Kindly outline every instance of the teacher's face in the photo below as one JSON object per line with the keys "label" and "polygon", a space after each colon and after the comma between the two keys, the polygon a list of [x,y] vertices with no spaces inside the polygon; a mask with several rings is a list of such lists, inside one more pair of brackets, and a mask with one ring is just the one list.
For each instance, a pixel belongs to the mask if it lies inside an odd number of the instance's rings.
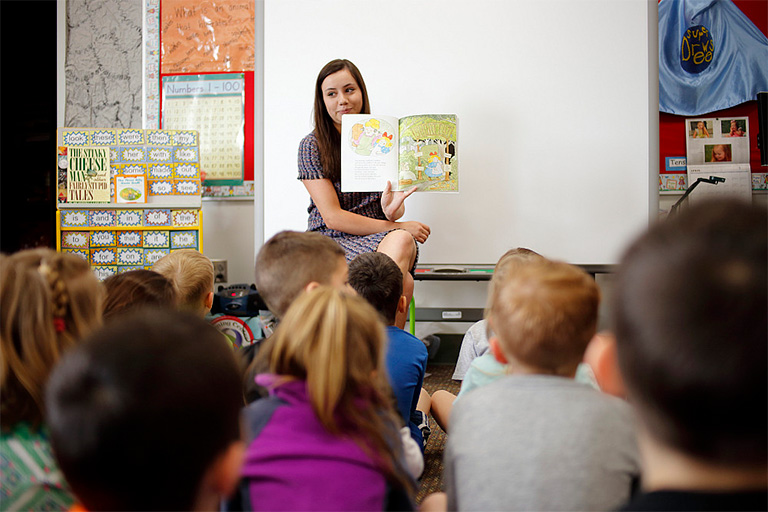
{"label": "teacher's face", "polygon": [[347,69],[343,69],[326,77],[321,84],[321,88],[326,109],[338,130],[341,126],[341,117],[345,114],[357,114],[361,112],[363,99],[362,94],[355,79]]}

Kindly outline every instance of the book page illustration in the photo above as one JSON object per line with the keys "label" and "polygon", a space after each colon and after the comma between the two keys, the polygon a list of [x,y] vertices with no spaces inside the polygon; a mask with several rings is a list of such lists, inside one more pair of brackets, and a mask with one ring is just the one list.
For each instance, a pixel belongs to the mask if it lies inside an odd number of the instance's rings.
{"label": "book page illustration", "polygon": [[458,161],[456,153],[457,141],[457,115],[417,115],[401,118],[399,125],[399,190],[416,185],[423,191],[458,192]]}
{"label": "book page illustration", "polygon": [[359,114],[342,116],[342,140],[341,144],[342,170],[342,192],[374,192],[383,191],[387,181],[392,181],[393,189],[397,189],[397,159],[398,155],[397,144],[397,119],[385,116],[375,116]]}

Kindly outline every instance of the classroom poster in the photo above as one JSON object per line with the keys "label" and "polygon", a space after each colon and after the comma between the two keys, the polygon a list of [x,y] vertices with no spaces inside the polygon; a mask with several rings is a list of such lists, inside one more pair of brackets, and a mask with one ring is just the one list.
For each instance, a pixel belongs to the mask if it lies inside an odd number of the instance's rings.
{"label": "classroom poster", "polygon": [[244,165],[244,77],[242,73],[168,76],[163,77],[162,125],[164,129],[196,129],[200,134],[200,151],[201,169],[206,175],[202,186],[221,185],[242,185]]}
{"label": "classroom poster", "polygon": [[716,184],[700,183],[690,200],[695,202],[707,197],[728,195],[747,199],[751,198],[752,180],[750,169],[749,125],[747,116],[733,118],[698,118],[685,120],[688,180],[689,186],[701,178],[723,178]]}
{"label": "classroom poster", "polygon": [[685,120],[687,161],[688,166],[709,163],[721,163],[749,164],[750,152],[748,133],[749,133],[749,119],[745,117],[735,118],[698,118]]}
{"label": "classroom poster", "polygon": [[253,0],[205,0],[193,2],[186,0],[161,0],[160,7],[162,33],[161,48],[162,55],[161,74],[249,71],[254,71],[255,53],[255,4]]}

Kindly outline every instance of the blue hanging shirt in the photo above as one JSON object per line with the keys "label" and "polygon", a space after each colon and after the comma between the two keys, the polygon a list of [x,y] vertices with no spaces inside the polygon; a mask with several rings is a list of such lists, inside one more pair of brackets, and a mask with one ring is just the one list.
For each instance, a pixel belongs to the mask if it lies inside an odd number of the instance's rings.
{"label": "blue hanging shirt", "polygon": [[755,99],[758,92],[768,91],[768,38],[729,0],[661,0],[659,7],[659,111],[678,115],[695,116],[731,107]]}

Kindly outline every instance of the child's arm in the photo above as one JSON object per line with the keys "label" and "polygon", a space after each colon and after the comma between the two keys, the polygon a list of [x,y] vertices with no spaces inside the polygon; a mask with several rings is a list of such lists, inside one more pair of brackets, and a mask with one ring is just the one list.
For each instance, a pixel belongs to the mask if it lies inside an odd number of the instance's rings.
{"label": "child's arm", "polygon": [[409,426],[405,426],[400,429],[400,435],[402,443],[406,467],[409,473],[414,479],[418,479],[424,471],[424,459],[422,451],[417,442],[412,438]]}

